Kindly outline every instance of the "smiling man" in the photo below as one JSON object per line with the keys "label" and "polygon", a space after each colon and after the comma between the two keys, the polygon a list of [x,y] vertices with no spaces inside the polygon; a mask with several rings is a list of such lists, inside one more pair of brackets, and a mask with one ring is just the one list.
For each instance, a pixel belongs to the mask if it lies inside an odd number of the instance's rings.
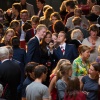
{"label": "smiling man", "polygon": [[47,28],[44,24],[39,24],[36,28],[36,35],[32,38],[30,39],[27,45],[27,57],[25,58],[27,58],[26,62],[29,63],[27,62],[33,61],[39,63],[40,63],[40,56],[41,58],[40,49],[40,45],[39,44],[41,39],[43,39],[46,34]]}

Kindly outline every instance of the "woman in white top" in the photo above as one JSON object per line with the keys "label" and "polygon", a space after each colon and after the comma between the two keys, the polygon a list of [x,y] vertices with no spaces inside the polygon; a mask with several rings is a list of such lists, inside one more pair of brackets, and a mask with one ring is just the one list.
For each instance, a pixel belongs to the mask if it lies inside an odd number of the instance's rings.
{"label": "woman in white top", "polygon": [[97,36],[97,35],[99,31],[99,28],[95,25],[97,24],[92,24],[89,29],[90,36],[89,37],[84,39],[82,43],[83,44],[84,44],[91,47],[91,52],[89,60],[91,62],[95,61],[98,54],[98,50],[97,52],[98,47],[100,44],[100,37]]}

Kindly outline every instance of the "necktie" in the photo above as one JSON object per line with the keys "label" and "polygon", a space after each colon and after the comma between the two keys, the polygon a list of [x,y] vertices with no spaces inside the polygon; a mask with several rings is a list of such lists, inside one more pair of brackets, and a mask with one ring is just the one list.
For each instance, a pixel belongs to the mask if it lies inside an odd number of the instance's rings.
{"label": "necktie", "polygon": [[65,51],[63,46],[61,46],[61,50],[64,56]]}

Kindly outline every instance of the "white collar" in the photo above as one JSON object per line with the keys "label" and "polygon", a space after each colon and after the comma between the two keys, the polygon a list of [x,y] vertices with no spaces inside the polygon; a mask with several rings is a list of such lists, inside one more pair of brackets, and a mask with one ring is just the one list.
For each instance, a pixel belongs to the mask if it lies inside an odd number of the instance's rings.
{"label": "white collar", "polygon": [[65,49],[66,43],[62,43],[64,44],[60,45],[60,49],[62,46],[65,51]]}
{"label": "white collar", "polygon": [[10,59],[5,59],[0,62],[2,63],[6,61]]}
{"label": "white collar", "polygon": [[35,35],[37,38],[40,44],[40,38],[36,35]]}

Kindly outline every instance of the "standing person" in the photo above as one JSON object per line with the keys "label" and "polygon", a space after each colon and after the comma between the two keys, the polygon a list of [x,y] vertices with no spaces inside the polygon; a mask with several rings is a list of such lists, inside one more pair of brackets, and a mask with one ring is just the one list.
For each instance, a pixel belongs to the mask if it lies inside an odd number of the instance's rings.
{"label": "standing person", "polygon": [[63,100],[64,99],[65,91],[67,87],[67,85],[72,74],[72,66],[70,62],[67,62],[62,64],[59,66],[61,66],[59,71],[58,69],[57,76],[57,83],[56,81],[57,95],[58,96],[57,100]]}
{"label": "standing person", "polygon": [[[80,82],[78,78],[76,77],[72,77],[71,79],[70,77],[69,83],[68,81],[66,92],[64,98],[64,100],[86,100],[86,98],[85,94],[81,91],[80,90]],[[73,85],[73,83],[74,83],[74,84]]]}
{"label": "standing person", "polygon": [[23,83],[22,90],[22,100],[26,100],[26,91],[25,91],[27,86],[34,81],[35,77],[34,75],[34,71],[35,67],[39,64],[34,62],[28,62],[30,63],[26,64],[25,68],[26,78]]}
{"label": "standing person", "polygon": [[15,35],[15,31],[13,29],[9,28],[5,31],[5,34],[1,41],[0,46],[2,46],[11,45],[10,41],[13,36]]}
{"label": "standing person", "polygon": [[86,75],[88,74],[88,70],[90,66],[90,63],[88,59],[90,55],[90,47],[89,47],[85,45],[80,45],[78,49],[79,53],[79,57],[76,58],[73,62],[73,68],[72,66],[73,70],[73,76],[78,76],[76,77]]}
{"label": "standing person", "polygon": [[30,39],[31,38],[35,36],[36,32],[36,28],[39,24],[39,17],[37,15],[33,15],[31,18],[31,22],[32,28],[30,29],[26,32],[25,40],[28,44],[28,42]]}
{"label": "standing person", "polygon": [[40,49],[40,44],[39,44],[41,39],[43,39],[46,34],[47,28],[44,24],[39,24],[36,28],[36,35],[32,38],[30,39],[27,45],[27,56],[26,54],[27,61],[26,62],[34,61],[35,62],[40,63],[41,56]]}
{"label": "standing person", "polygon": [[89,74],[83,77],[81,81],[81,87],[80,85],[81,89],[81,90],[85,91],[87,95],[87,96],[86,100],[98,100],[99,92],[100,78],[100,63],[94,62],[92,63],[91,64],[91,65],[89,69]]}
{"label": "standing person", "polygon": [[60,69],[62,64],[65,64],[69,62],[70,64],[70,61],[66,59],[60,59],[57,64],[53,71],[52,72],[50,76],[50,79],[49,90],[52,100],[56,100],[57,98],[57,94],[56,83],[57,77],[57,73]]}
{"label": "standing person", "polygon": [[20,3],[13,3],[12,6],[12,20],[20,20],[20,12],[22,8],[21,7]]}
{"label": "standing person", "polygon": [[78,54],[77,50],[74,45],[70,44],[67,44],[65,43],[66,39],[66,33],[64,31],[60,31],[58,35],[58,39],[59,45],[54,51],[54,56],[57,63],[60,59],[67,59],[72,63],[74,59],[78,56]]}
{"label": "standing person", "polygon": [[49,100],[49,92],[47,86],[43,85],[42,82],[45,81],[47,72],[47,68],[43,65],[39,65],[35,67],[34,72],[35,77],[35,81],[31,83],[31,84],[27,86],[26,91],[26,99],[29,100]]}
{"label": "standing person", "polygon": [[20,21],[20,28],[21,26],[20,33],[20,47],[26,49],[25,46],[26,45],[25,42],[25,36],[26,34],[23,29],[23,25],[27,22],[28,18],[28,11],[26,10],[21,10],[20,15],[21,20]]}
{"label": "standing person", "polygon": [[38,9],[38,13],[36,14],[40,17],[43,16],[43,8],[45,4],[45,0],[36,0],[36,4]]}
{"label": "standing person", "polygon": [[13,50],[13,57],[12,58],[17,60],[21,62],[21,64],[22,62],[24,66],[25,65],[26,59],[26,51],[22,48],[20,48],[20,41],[18,37],[17,36],[13,36],[15,37],[12,37],[11,42]]}
{"label": "standing person", "polygon": [[4,92],[2,96],[4,98],[8,100],[16,100],[17,98],[17,88],[20,82],[21,74],[20,68],[19,68],[18,64],[14,63],[13,61],[9,60],[9,52],[7,48],[5,47],[0,47],[0,58],[1,62],[0,69],[0,82],[3,86],[5,91]]}
{"label": "standing person", "polygon": [[90,46],[91,49],[91,53],[89,59],[90,62],[94,62],[95,61],[97,56],[98,56],[98,50],[97,52],[98,47],[100,44],[100,37],[98,36],[97,36],[99,32],[99,28],[95,25],[97,24],[92,24],[89,29],[90,36],[84,39],[82,43],[83,44],[89,46]]}
{"label": "standing person", "polygon": [[27,0],[20,0],[20,5],[21,3],[22,11],[24,9],[28,10],[29,18],[30,18],[34,15],[35,15],[34,9],[33,5],[30,4],[25,1]]}

